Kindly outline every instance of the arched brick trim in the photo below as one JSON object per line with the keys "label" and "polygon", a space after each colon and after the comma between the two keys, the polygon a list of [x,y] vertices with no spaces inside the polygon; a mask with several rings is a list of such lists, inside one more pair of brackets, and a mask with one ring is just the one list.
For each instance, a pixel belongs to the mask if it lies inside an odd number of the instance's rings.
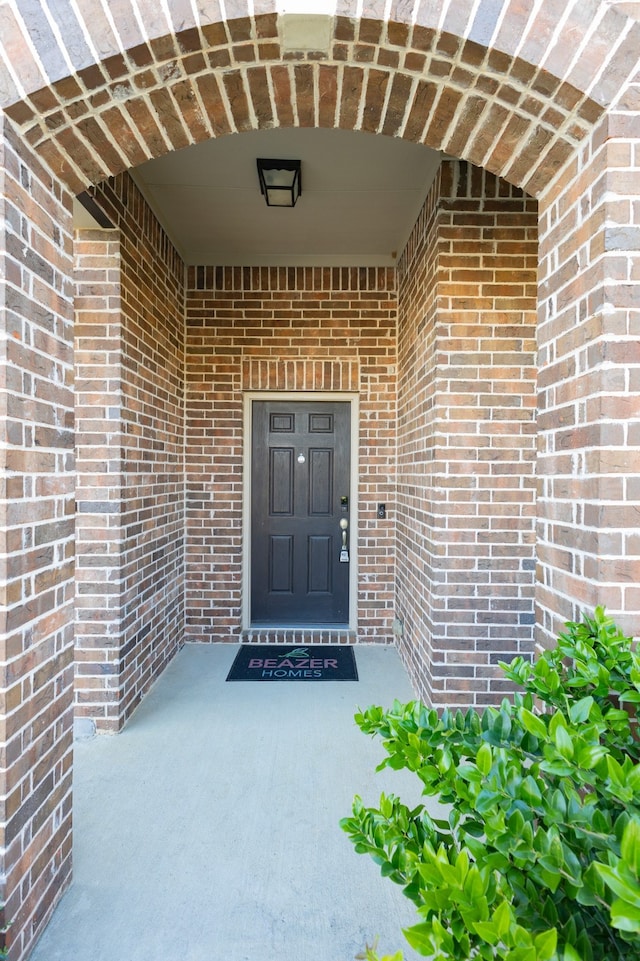
{"label": "arched brick trim", "polygon": [[[43,110],[42,89],[50,85],[53,91],[48,104],[63,103],[73,91],[73,76],[78,88],[91,92],[130,73],[130,65],[143,68],[188,56],[195,65],[202,48],[232,46],[234,58],[245,63],[255,59],[255,43],[272,47],[266,59],[273,57],[279,40],[277,4],[272,2],[252,4],[242,0],[226,6],[226,19],[215,1],[199,11],[200,21],[196,24],[190,4],[170,4],[171,23],[154,0],[137,0],[135,7],[125,0],[116,6],[80,0],[73,10],[66,5],[42,3],[39,7],[17,0],[17,20],[10,9],[3,11],[3,35],[11,57],[11,71],[4,67],[2,107],[38,93],[38,110]],[[625,5],[602,4],[596,11],[578,0],[568,4],[560,16],[551,0],[538,4],[534,12],[515,2],[504,4],[482,3],[477,9],[448,0],[438,3],[415,0],[412,4],[393,2],[387,22],[384,2],[368,3],[365,18],[360,15],[356,0],[327,1],[322,12],[334,19],[336,41],[356,43],[359,62],[372,62],[371,47],[387,40],[395,50],[385,56],[388,66],[401,66],[391,60],[404,48],[455,58],[465,51],[469,62],[480,59],[478,48],[491,49],[499,59],[490,64],[508,76],[518,59],[551,75],[583,92],[593,88],[593,98],[602,106],[609,104],[620,80],[616,66],[633,47],[633,37],[626,37]],[[228,65],[223,56],[209,65],[216,68]]]}
{"label": "arched brick trim", "polygon": [[[26,3],[19,23],[6,11],[7,49],[12,52],[13,84],[6,82],[5,110],[39,154],[74,192],[154,156],[227,133],[276,126],[326,126],[375,132],[419,142],[471,161],[536,194],[555,176],[598,119],[623,79],[629,50],[640,43],[640,27],[615,10],[602,7],[595,19],[578,2],[566,13],[561,42],[553,35],[558,24],[549,4],[543,4],[535,18],[527,19],[514,1],[499,14],[494,5],[482,4],[472,22],[458,4],[421,4],[405,19],[397,8],[391,21],[348,18],[357,11],[346,9],[333,18],[329,51],[311,53],[288,50],[281,40],[281,19],[273,12],[238,16],[223,23],[214,11],[209,22],[166,24],[161,14],[146,3],[139,4],[144,29],[123,3],[109,19],[87,1],[79,6],[83,24],[74,23],[67,7],[65,21],[57,4],[47,24],[32,24]],[[56,28],[68,42],[64,54],[57,45]]]}

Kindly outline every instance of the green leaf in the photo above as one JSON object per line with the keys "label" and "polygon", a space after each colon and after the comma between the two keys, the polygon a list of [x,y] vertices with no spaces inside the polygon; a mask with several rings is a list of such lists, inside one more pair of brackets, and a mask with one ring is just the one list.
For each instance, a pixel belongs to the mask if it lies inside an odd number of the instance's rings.
{"label": "green leaf", "polygon": [[485,828],[483,822],[474,820],[465,820],[460,829],[466,834],[474,838],[480,838],[484,836]]}
{"label": "green leaf", "polygon": [[473,928],[476,933],[481,939],[489,944],[494,945],[501,939],[497,931],[495,923],[492,921],[478,921],[473,924]]}
{"label": "green leaf", "polygon": [[567,728],[567,723],[565,718],[561,711],[556,710],[555,712],[551,714],[548,728],[549,734],[553,739],[559,727]]}
{"label": "green leaf", "polygon": [[563,726],[558,726],[554,733],[554,741],[559,754],[566,760],[571,760],[574,755],[574,747],[572,739],[567,729]]}
{"label": "green leaf", "polygon": [[481,781],[483,776],[482,772],[479,769],[476,764],[460,764],[457,769],[457,773],[462,779],[471,783],[477,783]]}
{"label": "green leaf", "polygon": [[640,764],[636,764],[634,768],[627,774],[627,784],[635,794],[640,792]]}
{"label": "green leaf", "polygon": [[570,719],[573,724],[578,724],[586,722],[590,715],[594,702],[593,697],[587,696],[577,701],[570,706],[569,711],[569,715]]}
{"label": "green leaf", "polygon": [[476,763],[478,768],[484,776],[488,775],[491,769],[493,762],[493,753],[490,745],[486,741],[481,744],[476,756]]}
{"label": "green leaf", "polygon": [[513,918],[512,911],[509,905],[506,901],[502,901],[502,902],[495,911],[493,915],[493,921],[499,938],[503,938],[509,932]]}
{"label": "green leaf", "polygon": [[640,908],[640,885],[636,880],[635,884],[622,877],[618,871],[606,865],[596,863],[596,868],[603,879],[616,896],[626,903],[635,907]]}
{"label": "green leaf", "polygon": [[432,954],[436,944],[433,938],[432,927],[430,923],[422,923],[402,930],[410,946],[423,955]]}
{"label": "green leaf", "polygon": [[537,935],[534,939],[534,945],[536,949],[536,955],[537,961],[552,961],[556,953],[557,941],[557,930],[552,928]]}
{"label": "green leaf", "polygon": [[494,810],[500,797],[496,792],[485,790],[481,790],[475,802],[475,807],[478,813],[482,815],[485,815]]}
{"label": "green leaf", "polygon": [[486,901],[485,897],[488,887],[488,881],[487,877],[482,875],[480,871],[473,865],[464,881],[464,892],[466,897],[477,904],[483,898],[483,904],[479,906],[482,908]]}
{"label": "green leaf", "polygon": [[549,808],[558,820],[566,820],[567,810],[566,798],[560,790],[555,789],[547,799],[547,803]]}
{"label": "green leaf", "polygon": [[605,900],[605,887],[604,882],[597,870],[597,864],[593,861],[589,866],[583,873],[583,886],[578,892],[577,899],[580,904],[587,905],[593,905]]}
{"label": "green leaf", "polygon": [[549,670],[548,674],[546,676],[546,682],[548,690],[553,694],[560,688],[561,684],[561,680],[559,675],[557,671],[553,670]]}
{"label": "green leaf", "polygon": [[521,708],[519,712],[519,717],[523,725],[528,732],[541,740],[547,739],[547,728],[544,722],[541,718],[525,708]]}
{"label": "green leaf", "polygon": [[453,764],[453,759],[449,750],[445,748],[436,751],[434,758],[437,768],[441,774],[445,774],[449,771]]}
{"label": "green leaf", "polygon": [[579,766],[585,770],[592,770],[602,759],[608,753],[607,748],[603,745],[596,745],[582,744],[576,752],[575,761]]}
{"label": "green leaf", "polygon": [[502,708],[495,719],[491,732],[492,735],[491,742],[499,744],[509,739],[512,727],[511,718],[507,712]]}
{"label": "green leaf", "polygon": [[507,961],[536,961],[536,953],[533,944],[529,946],[519,946],[511,949],[505,957]]}
{"label": "green leaf", "polygon": [[542,799],[542,795],[535,779],[531,775],[527,775],[523,780],[520,789],[521,796],[531,805],[537,805]]}
{"label": "green leaf", "polygon": [[614,927],[623,931],[640,933],[640,907],[635,907],[620,899],[615,899],[611,906],[611,922]]}
{"label": "green leaf", "polygon": [[564,948],[563,955],[563,961],[584,961],[583,957],[582,957],[572,945],[566,944]]}
{"label": "green leaf", "polygon": [[574,774],[574,768],[566,762],[555,760],[553,761],[545,760],[540,762],[539,766],[541,771],[561,777],[568,777]]}
{"label": "green leaf", "polygon": [[624,786],[625,782],[624,774],[621,766],[610,754],[606,758],[608,775],[612,783],[618,786]]}
{"label": "green leaf", "polygon": [[636,819],[631,819],[624,830],[621,845],[621,855],[636,876],[640,876],[640,821]]}
{"label": "green leaf", "polygon": [[516,843],[521,840],[525,827],[525,821],[521,809],[516,809],[508,820],[508,825],[509,833]]}

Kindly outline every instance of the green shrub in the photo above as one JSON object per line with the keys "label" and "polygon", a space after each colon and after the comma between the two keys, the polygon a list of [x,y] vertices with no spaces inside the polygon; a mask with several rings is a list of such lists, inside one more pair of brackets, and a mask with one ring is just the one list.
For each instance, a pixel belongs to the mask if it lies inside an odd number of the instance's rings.
{"label": "green shrub", "polygon": [[524,689],[498,708],[438,713],[417,702],[395,703],[389,711],[374,706],[355,716],[363,733],[381,736],[387,756],[379,767],[407,768],[419,777],[424,795],[435,797],[451,812],[445,821],[431,817],[423,805],[410,809],[398,797],[382,795],[378,807],[368,808],[356,797],[351,816],[340,823],[360,853],[369,853],[380,866],[382,875],[399,884],[416,906],[419,922],[404,932],[409,943],[421,954],[439,961],[467,961],[471,959],[528,961],[640,961],[640,748],[634,719],[624,707],[640,702],[640,661],[629,640],[600,608],[580,624],[568,623],[554,650],[544,653],[533,665],[518,657],[503,670]]}

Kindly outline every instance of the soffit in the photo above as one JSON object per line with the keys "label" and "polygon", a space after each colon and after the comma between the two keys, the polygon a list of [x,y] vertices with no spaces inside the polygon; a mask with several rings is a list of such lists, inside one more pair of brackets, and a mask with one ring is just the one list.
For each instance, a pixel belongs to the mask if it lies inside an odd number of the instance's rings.
{"label": "soffit", "polygon": [[[254,131],[230,135],[180,150],[142,165],[130,172],[186,264],[223,265],[314,265],[391,266],[403,249],[440,163],[441,155],[421,145],[361,132],[307,128]],[[302,194],[295,208],[268,208],[260,193],[256,169],[256,157],[300,159],[302,163]]]}

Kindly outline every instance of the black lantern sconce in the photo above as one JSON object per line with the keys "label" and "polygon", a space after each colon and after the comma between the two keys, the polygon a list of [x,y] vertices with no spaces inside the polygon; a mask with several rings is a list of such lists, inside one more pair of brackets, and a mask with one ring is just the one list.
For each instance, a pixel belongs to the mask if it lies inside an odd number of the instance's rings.
{"label": "black lantern sconce", "polygon": [[298,198],[301,194],[301,161],[295,160],[256,159],[261,191],[268,206],[294,207]]}

